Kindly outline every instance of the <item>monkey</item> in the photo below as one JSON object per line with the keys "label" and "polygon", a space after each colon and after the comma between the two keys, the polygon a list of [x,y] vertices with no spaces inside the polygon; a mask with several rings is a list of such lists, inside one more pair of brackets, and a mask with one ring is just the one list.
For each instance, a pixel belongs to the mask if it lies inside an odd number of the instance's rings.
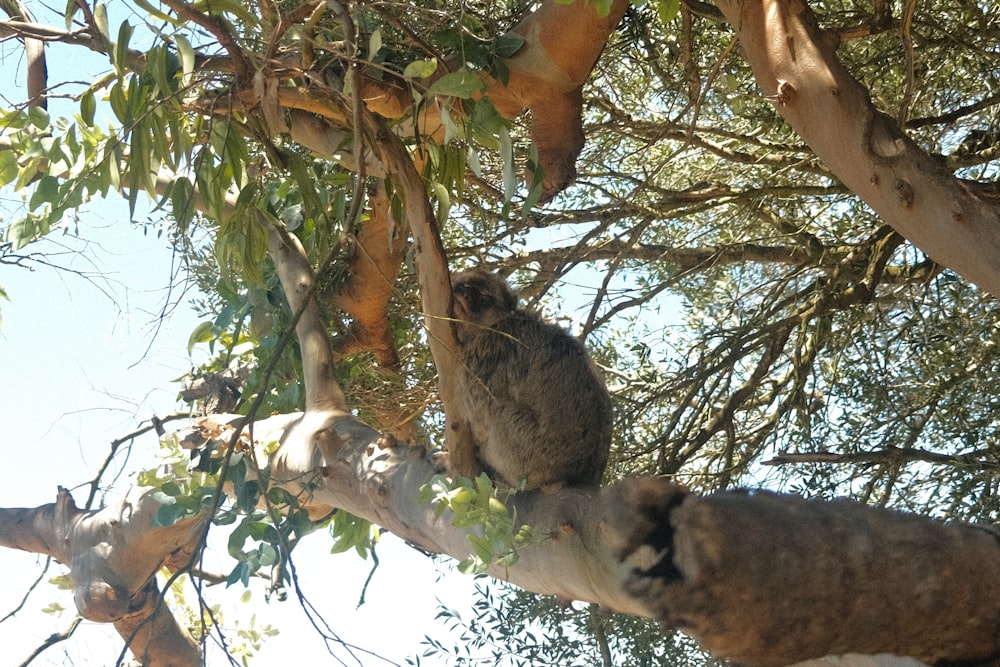
{"label": "monkey", "polygon": [[518,296],[501,277],[476,268],[453,276],[453,309],[459,346],[457,392],[470,426],[478,465],[495,481],[517,489],[523,481],[525,490],[559,484],[571,486],[598,486],[607,463],[612,435],[612,407],[610,397],[598,370],[581,343],[560,326],[543,320],[540,315],[518,308]]}

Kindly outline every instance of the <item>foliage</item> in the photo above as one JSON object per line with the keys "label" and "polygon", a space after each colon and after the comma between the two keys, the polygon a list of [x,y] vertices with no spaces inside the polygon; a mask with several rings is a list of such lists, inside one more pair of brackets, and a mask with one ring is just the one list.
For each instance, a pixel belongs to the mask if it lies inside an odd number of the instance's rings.
{"label": "foliage", "polygon": [[694,642],[678,633],[664,639],[659,628],[647,620],[609,613],[594,606],[569,604],[552,597],[532,595],[499,581],[490,585],[478,584],[472,609],[458,610],[439,605],[438,617],[456,639],[451,644],[427,636],[424,642],[426,649],[410,663],[421,664],[421,659],[461,666],[485,665],[520,666],[551,665],[597,665],[608,664],[602,656],[609,656],[612,664],[626,664],[638,666],[704,667],[718,663],[697,648]]}
{"label": "foliage", "polygon": [[[362,72],[376,82],[399,75],[414,95],[413,113],[440,91],[458,97],[446,103],[466,111],[439,142],[412,131],[403,135],[417,154],[443,223],[441,231],[454,267],[482,262],[511,276],[528,303],[568,320],[607,368],[618,424],[609,478],[645,473],[667,475],[702,490],[756,485],[820,496],[843,495],[944,517],[994,522],[998,519],[997,335],[1000,316],[994,299],[940,268],[889,230],[814,157],[759,94],[728,28],[711,6],[696,2],[636,2],[607,48],[584,94],[586,142],[575,186],[542,207],[515,175],[537,168],[524,119],[508,125],[487,103],[472,103],[480,70],[505,78],[503,58],[519,45],[501,36],[528,11],[529,2],[420,1],[358,5],[353,15]],[[172,236],[206,296],[198,305],[206,321],[190,338],[219,355],[202,371],[218,371],[240,356],[253,368],[244,393],[269,392],[263,410],[297,410],[302,400],[295,352],[285,354],[267,385],[260,371],[291,318],[265,255],[264,224],[279,220],[301,240],[315,266],[334,253],[324,296],[333,335],[349,330],[333,296],[346,277],[351,238],[363,218],[347,220],[358,189],[343,22],[330,14],[288,26],[255,6],[232,2],[197,4],[212,21],[185,21],[168,7],[137,0],[136,25],[102,21],[108,65],[99,81],[68,85],[69,111],[52,116],[37,108],[4,109],[0,183],[23,198],[25,215],[3,223],[0,261],[15,261],[30,242],[64,228],[87,199],[118,190],[133,203],[144,192],[173,216]],[[1000,10],[995,3],[926,0],[907,28],[862,2],[818,0],[812,4],[823,26],[841,37],[840,58],[871,91],[873,100],[946,168],[970,181],[995,182],[998,177]],[[364,418],[380,414],[387,403],[418,415],[417,439],[437,443],[442,432],[410,259],[389,301],[392,334],[400,365],[389,374],[364,353],[342,360],[337,377]],[[596,636],[593,623],[555,611],[530,617],[528,609],[546,602],[484,588],[474,622],[449,611],[441,617],[468,629],[470,642],[502,652],[510,664],[558,662]],[[273,72],[295,58],[313,59],[326,105],[342,115],[340,142],[325,154],[299,141],[291,131],[298,116],[270,111],[266,89],[254,108],[229,95],[241,76]],[[431,483],[424,499],[448,508],[458,520],[487,526],[469,570],[516,559],[520,529],[479,479],[453,488]],[[263,481],[219,519],[240,524],[231,551],[238,562],[234,582],[276,561],[283,542],[306,527],[253,508],[259,499],[292,505],[295,499],[271,496]],[[218,471],[195,474],[149,479],[164,495],[166,523],[204,504]],[[634,664],[662,664],[656,647],[626,644],[636,628],[610,620],[604,628]],[[338,548],[367,549],[369,527],[335,517]],[[256,69],[245,73],[210,25],[223,25]],[[285,16],[303,16],[307,4],[292,0],[274,6]],[[550,621],[544,657],[530,624]],[[467,663],[474,660],[430,641],[430,650]],[[456,69],[429,84],[422,79],[446,63]],[[398,196],[392,210],[403,223]],[[206,214],[194,212],[196,194]]]}
{"label": "foliage", "polygon": [[[302,506],[299,498],[281,486],[272,484],[269,465],[258,465],[258,455],[264,460],[277,443],[258,443],[257,448],[242,435],[234,441],[232,427],[221,428],[204,444],[193,451],[183,449],[175,436],[165,436],[161,442],[161,466],[138,474],[137,485],[150,488],[161,506],[154,520],[155,525],[167,526],[216,506],[213,523],[220,526],[231,526],[228,536],[228,553],[237,562],[225,581],[229,585],[240,583],[244,586],[263,569],[273,570],[272,580],[274,588],[282,588],[290,576],[284,567],[295,543],[329,520],[334,553],[354,548],[361,557],[367,557],[373,542],[371,524],[340,510],[321,522],[314,521]],[[231,494],[221,493],[223,484],[232,486]]]}
{"label": "foliage", "polygon": [[453,526],[481,529],[482,533],[470,533],[468,539],[475,555],[460,562],[458,566],[459,570],[468,574],[485,572],[490,566],[511,567],[519,560],[519,551],[534,542],[531,527],[524,524],[518,526],[515,513],[511,513],[498,497],[501,493],[509,497],[516,489],[497,489],[486,474],[482,473],[474,479],[462,477],[453,480],[444,475],[437,475],[427,484],[421,487],[417,502],[434,504],[437,520],[448,510]]}

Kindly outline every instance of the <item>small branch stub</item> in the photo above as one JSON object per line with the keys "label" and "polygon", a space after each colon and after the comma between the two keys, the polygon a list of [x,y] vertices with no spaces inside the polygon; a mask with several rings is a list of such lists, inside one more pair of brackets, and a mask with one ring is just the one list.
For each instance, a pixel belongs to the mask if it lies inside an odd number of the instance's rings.
{"label": "small branch stub", "polygon": [[785,105],[790,103],[796,91],[794,87],[790,82],[783,80],[779,80],[774,100],[778,104]]}

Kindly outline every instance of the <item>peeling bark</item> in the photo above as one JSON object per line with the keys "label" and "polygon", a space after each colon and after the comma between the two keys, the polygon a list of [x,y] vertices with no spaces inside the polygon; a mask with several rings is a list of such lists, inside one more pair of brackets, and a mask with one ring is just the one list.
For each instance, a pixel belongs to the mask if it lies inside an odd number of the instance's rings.
{"label": "peeling bark", "polygon": [[580,0],[567,4],[548,0],[510,31],[525,41],[523,47],[505,62],[511,73],[506,85],[494,79],[488,80],[486,94],[504,117],[514,118],[527,107],[532,117],[531,136],[538,150],[540,164],[544,170],[542,186],[543,199],[549,199],[570,184],[576,177],[575,162],[585,142],[582,124],[582,90],[608,39],[626,12],[630,0],[614,0],[607,16],[598,16],[595,4]]}
{"label": "peeling bark", "polygon": [[399,370],[399,358],[392,339],[388,316],[388,306],[405,254],[407,236],[392,218],[390,204],[384,186],[380,184],[371,199],[370,216],[357,232],[348,268],[349,276],[333,299],[335,305],[352,318],[348,332],[333,341],[333,347],[337,356],[345,356],[362,351],[371,351],[379,367],[393,371]]}
{"label": "peeling bark", "polygon": [[[510,72],[506,83],[480,72],[486,86],[484,93],[504,118],[513,119],[527,109],[531,115],[531,138],[535,142],[544,173],[542,187],[543,199],[549,199],[570,184],[576,176],[575,162],[585,142],[582,124],[582,90],[606,43],[628,8],[629,0],[614,0],[607,16],[599,16],[593,3],[577,0],[568,4],[548,0],[514,27],[510,34],[523,40],[522,48],[503,62]],[[387,76],[383,81],[363,80],[363,97],[368,110],[390,119],[404,118],[415,106],[409,87]],[[439,99],[423,100],[415,118],[399,127],[399,134],[427,137],[439,142],[444,141],[444,127],[440,119],[445,110]],[[311,111],[339,123],[347,123],[346,114],[321,96],[304,88],[282,88],[279,92],[281,104],[289,108]],[[456,105],[450,113],[461,113]],[[321,146],[325,141],[313,141]]]}
{"label": "peeling bark", "polygon": [[[348,265],[348,276],[332,299],[333,305],[351,317],[351,322],[346,332],[332,341],[335,357],[340,358],[361,352],[370,352],[379,368],[385,373],[398,377],[401,363],[395,344],[389,318],[389,305],[408,245],[408,236],[402,221],[394,221],[384,182],[379,181],[370,199],[369,218],[357,231]],[[376,422],[396,439],[407,441],[413,437],[415,426],[414,416],[407,407],[394,397],[371,406]]]}
{"label": "peeling bark", "polygon": [[957,179],[903,133],[892,119],[875,109],[866,90],[841,64],[836,55],[837,37],[822,30],[810,8],[801,0],[719,0],[717,4],[733,27],[763,95],[773,101],[778,112],[847,187],[869,204],[887,223],[931,257],[995,295],[1000,295],[1000,208],[973,183]]}

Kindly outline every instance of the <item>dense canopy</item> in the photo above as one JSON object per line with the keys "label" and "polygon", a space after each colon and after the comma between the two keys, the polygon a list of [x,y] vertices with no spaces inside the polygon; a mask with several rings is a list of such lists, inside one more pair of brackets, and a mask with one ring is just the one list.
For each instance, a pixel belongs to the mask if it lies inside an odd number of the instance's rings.
{"label": "dense canopy", "polygon": [[[603,369],[615,404],[615,437],[606,482],[644,474],[664,476],[701,492],[746,487],[851,499],[951,519],[995,524],[998,511],[998,312],[997,197],[1000,96],[1000,10],[994,2],[845,0],[718,2],[681,0],[545,3],[416,0],[408,2],[134,0],[125,6],[69,2],[65,20],[50,7],[8,0],[0,27],[6,66],[24,67],[29,94],[18,100],[5,93],[0,128],[0,182],[24,204],[0,217],[0,263],[21,263],[34,240],[65,228],[79,206],[98,196],[149,197],[169,213],[172,239],[205,296],[193,305],[206,321],[191,343],[211,345],[216,357],[190,378],[183,397],[197,413],[289,413],[338,396],[316,397],[301,360],[309,344],[287,345],[293,314],[274,260],[277,228],[288,247],[300,244],[316,277],[317,316],[331,336],[336,381],[358,419],[403,441],[431,447],[443,444],[445,422],[424,319],[429,289],[418,266],[437,251],[417,239],[416,214],[431,211],[451,268],[481,265],[507,276],[530,308],[543,309],[583,339]],[[513,593],[479,609],[484,616],[537,604],[555,637],[572,621],[643,665],[666,660],[652,629],[630,618],[602,624],[567,620],[545,600]],[[765,35],[793,18],[807,27],[786,40],[791,59],[814,65],[799,80],[764,80],[762,43],[744,6],[760,6]],[[106,55],[106,69],[96,81],[51,80],[37,64],[42,43],[51,61],[86,48]],[[863,126],[809,96],[822,88],[872,122]],[[426,188],[422,205],[398,165],[399,153],[412,158]],[[875,171],[904,158],[913,169],[889,184]],[[862,187],[883,187],[899,206],[894,214]],[[842,82],[840,65],[868,91],[871,105]],[[571,632],[561,650],[593,651]],[[334,529],[363,539],[367,532],[353,522]],[[864,148],[872,162],[858,162],[851,151]]]}

